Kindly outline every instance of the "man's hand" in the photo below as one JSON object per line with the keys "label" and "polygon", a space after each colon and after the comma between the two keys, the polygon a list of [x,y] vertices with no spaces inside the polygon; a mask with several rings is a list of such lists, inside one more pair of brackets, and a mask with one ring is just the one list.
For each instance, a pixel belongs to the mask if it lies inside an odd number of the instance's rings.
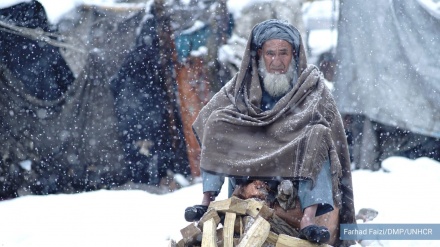
{"label": "man's hand", "polygon": [[283,180],[278,186],[278,192],[276,197],[278,201],[280,206],[285,210],[287,210],[295,207],[295,200],[297,196],[297,192],[296,189],[293,184],[292,181],[288,180]]}

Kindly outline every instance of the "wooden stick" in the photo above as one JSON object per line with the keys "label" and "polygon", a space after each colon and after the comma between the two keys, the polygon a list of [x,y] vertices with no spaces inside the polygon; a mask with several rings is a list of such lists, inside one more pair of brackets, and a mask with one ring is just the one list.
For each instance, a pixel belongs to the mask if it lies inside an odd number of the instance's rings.
{"label": "wooden stick", "polygon": [[280,234],[276,243],[276,247],[322,247],[331,247],[330,245],[326,244],[319,244],[313,243],[309,241],[297,238],[283,234]]}
{"label": "wooden stick", "polygon": [[202,247],[217,247],[217,231],[216,233],[217,224],[216,224],[214,219],[212,218],[210,219],[204,223],[203,228]]}
{"label": "wooden stick", "polygon": [[217,211],[211,208],[208,209],[208,210],[202,217],[199,221],[198,223],[198,227],[203,228],[203,224],[210,219],[213,218],[217,226],[220,222],[220,217],[217,212]]}
{"label": "wooden stick", "polygon": [[209,206],[209,208],[213,208],[217,211],[224,212],[230,212],[235,213],[240,215],[244,215],[246,214],[247,206],[247,202],[238,198],[234,196],[225,200],[217,201],[212,201]]}
{"label": "wooden stick", "polygon": [[227,212],[225,216],[225,220],[223,230],[223,247],[233,247],[234,227],[235,226],[236,214],[234,213]]}
{"label": "wooden stick", "polygon": [[237,247],[259,247],[263,245],[267,238],[269,234],[270,228],[270,223],[260,216],[259,215],[254,223],[247,232]]}

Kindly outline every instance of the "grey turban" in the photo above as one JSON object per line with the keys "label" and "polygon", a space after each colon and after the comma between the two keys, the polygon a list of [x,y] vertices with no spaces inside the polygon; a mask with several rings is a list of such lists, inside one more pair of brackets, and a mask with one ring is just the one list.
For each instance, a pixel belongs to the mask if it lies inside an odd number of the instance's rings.
{"label": "grey turban", "polygon": [[252,45],[252,49],[256,50],[260,49],[267,40],[274,39],[279,39],[284,40],[290,43],[294,49],[296,54],[299,55],[300,35],[297,29],[296,29],[286,21],[278,20],[274,19],[270,19],[262,22],[256,25],[253,30],[252,37],[253,38]]}

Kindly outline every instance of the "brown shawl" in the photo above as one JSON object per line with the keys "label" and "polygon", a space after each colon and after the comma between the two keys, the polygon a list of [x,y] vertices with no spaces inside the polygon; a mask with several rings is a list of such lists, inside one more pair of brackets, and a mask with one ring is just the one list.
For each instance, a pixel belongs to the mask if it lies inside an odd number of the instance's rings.
{"label": "brown shawl", "polygon": [[330,91],[325,85],[321,74],[315,66],[307,64],[304,49],[301,42],[300,46],[299,63],[298,69],[299,79],[291,90],[277,102],[273,109],[266,111],[260,109],[262,93],[256,58],[250,53],[251,38],[250,36],[240,70],[211,100],[201,111],[193,125],[194,132],[198,138],[202,148],[201,157],[201,168],[208,171],[231,176],[248,176],[260,179],[278,177],[296,179],[309,179],[314,180],[322,165],[326,160],[330,159],[333,187],[334,201],[336,206],[349,207],[350,211],[343,222],[348,223],[354,222],[354,214],[352,188],[349,158],[345,133],[340,116]]}

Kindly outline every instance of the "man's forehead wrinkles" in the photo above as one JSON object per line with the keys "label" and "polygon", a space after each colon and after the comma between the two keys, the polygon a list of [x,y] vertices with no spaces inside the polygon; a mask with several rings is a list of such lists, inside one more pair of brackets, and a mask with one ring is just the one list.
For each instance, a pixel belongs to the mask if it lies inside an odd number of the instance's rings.
{"label": "man's forehead wrinkles", "polygon": [[266,47],[266,50],[275,51],[275,50],[286,51],[290,49],[287,47],[281,47],[278,46],[274,47]]}

